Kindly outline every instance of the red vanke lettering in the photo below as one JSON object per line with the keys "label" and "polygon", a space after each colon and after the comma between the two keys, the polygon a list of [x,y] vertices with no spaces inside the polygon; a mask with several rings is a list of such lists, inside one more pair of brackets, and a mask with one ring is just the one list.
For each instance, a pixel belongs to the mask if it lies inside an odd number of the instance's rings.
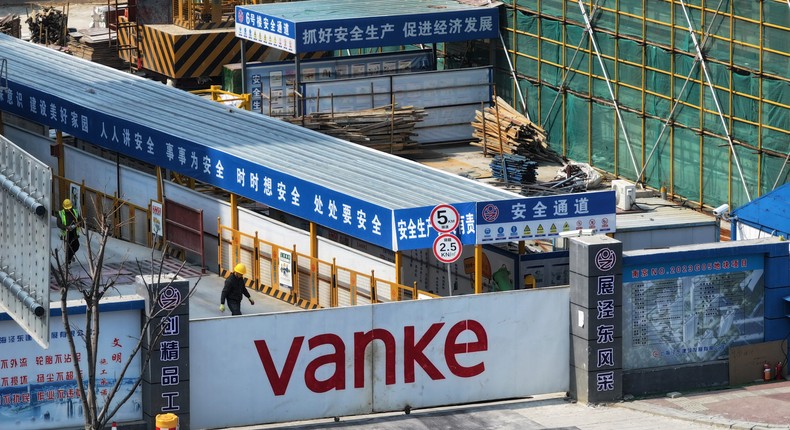
{"label": "red vanke lettering", "polygon": [[[346,389],[346,345],[340,336],[330,333],[324,333],[310,338],[307,343],[308,350],[313,350],[325,345],[331,347],[333,352],[316,357],[305,366],[303,378],[306,387],[311,391],[317,393]],[[469,378],[482,374],[485,370],[485,362],[480,362],[470,366],[462,365],[457,357],[463,354],[488,351],[488,342],[486,330],[479,322],[472,320],[464,320],[455,324],[448,330],[445,338],[443,355],[447,368],[452,375],[462,378]],[[447,378],[423,351],[439,336],[445,323],[433,323],[422,335],[418,337],[414,326],[404,326],[403,365],[403,383],[414,383],[416,379],[416,366],[420,367],[431,380],[441,380]],[[397,342],[394,335],[386,329],[378,328],[365,332],[355,332],[353,338],[353,388],[365,388],[365,356],[368,345],[378,340],[384,346],[385,374],[385,385],[397,384],[396,365],[396,356]],[[285,395],[291,380],[305,340],[305,336],[297,336],[292,341],[286,358],[279,371],[265,340],[256,340],[254,343],[267,378],[276,397]],[[325,366],[331,366],[335,369],[327,379],[318,379],[319,369]],[[468,343],[459,343],[458,339],[464,331],[469,331],[474,335],[476,340]]]}

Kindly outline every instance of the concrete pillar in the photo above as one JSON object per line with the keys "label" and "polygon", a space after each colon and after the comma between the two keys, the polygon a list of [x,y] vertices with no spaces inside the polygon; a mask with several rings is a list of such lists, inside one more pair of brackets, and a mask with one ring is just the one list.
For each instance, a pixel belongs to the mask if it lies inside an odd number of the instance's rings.
{"label": "concrete pillar", "polygon": [[569,247],[570,261],[570,316],[571,320],[570,389],[571,396],[581,402],[594,404],[621,401],[623,392],[622,371],[622,243],[604,235],[571,238]]}
{"label": "concrete pillar", "polygon": [[[151,350],[151,359],[143,375],[143,418],[149,428],[155,428],[156,416],[163,414],[175,414],[178,418],[178,426],[180,430],[189,430],[190,395],[189,388],[189,281],[179,277],[174,279],[172,274],[137,276],[137,291],[139,295],[146,298],[146,310],[148,315],[153,315],[150,327],[145,331],[142,354],[144,358]],[[146,292],[146,284],[150,290]],[[161,336],[157,336],[161,329]]]}

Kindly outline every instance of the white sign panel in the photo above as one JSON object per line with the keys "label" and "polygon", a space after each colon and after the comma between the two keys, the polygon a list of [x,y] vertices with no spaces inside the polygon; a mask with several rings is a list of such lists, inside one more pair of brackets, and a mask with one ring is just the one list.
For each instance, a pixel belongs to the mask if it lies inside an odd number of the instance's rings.
{"label": "white sign panel", "polygon": [[[192,363],[191,382],[192,425],[197,428],[212,428],[359,414],[436,406],[567,391],[569,386],[568,367],[559,363],[569,363],[569,289],[564,287],[384,304],[370,306],[199,320],[190,324],[190,350],[199,359]],[[233,351],[235,365],[227,366],[227,351]],[[523,330],[535,321],[542,321],[538,330]]]}
{"label": "white sign panel", "polygon": [[443,204],[435,207],[432,211],[430,217],[431,224],[436,231],[442,233],[447,233],[451,232],[457,228],[459,223],[460,217],[459,212],[451,205],[447,204]]}
{"label": "white sign panel", "polygon": [[280,249],[278,253],[278,273],[279,287],[289,289],[289,290],[293,288],[293,284],[292,280],[293,276],[292,269],[292,256],[291,252]]}
{"label": "white sign panel", "polygon": [[163,207],[162,203],[157,201],[151,200],[150,204],[151,210],[151,231],[154,237],[163,237],[163,228],[164,224],[163,219]]}
{"label": "white sign panel", "polygon": [[440,262],[447,263],[453,263],[459,258],[462,252],[462,245],[460,239],[452,234],[447,233],[441,235],[434,241],[433,248],[434,255]]}
{"label": "white sign panel", "polygon": [[[48,349],[43,349],[14,322],[3,318],[5,314],[0,315],[0,428],[7,430],[33,430],[83,427],[84,419],[73,361],[79,360],[81,369],[87,379],[87,366],[84,343],[81,339],[85,325],[85,314],[71,308],[70,317],[77,353],[76,357],[71,353],[62,321],[59,316],[51,319]],[[99,397],[107,396],[133,350],[140,335],[141,313],[140,308],[128,310],[130,301],[117,305],[126,310],[114,311],[102,307],[96,387]],[[142,420],[142,389],[138,387],[133,395],[121,408],[113,419],[119,422]],[[141,364],[139,353],[133,360],[113,404],[128,394],[133,386],[134,379],[140,374]],[[143,307],[140,299],[137,306]]]}
{"label": "white sign panel", "polygon": [[69,183],[69,195],[68,197],[71,201],[73,207],[77,209],[78,212],[82,210],[81,199],[82,192],[81,191],[81,185],[76,183]]}

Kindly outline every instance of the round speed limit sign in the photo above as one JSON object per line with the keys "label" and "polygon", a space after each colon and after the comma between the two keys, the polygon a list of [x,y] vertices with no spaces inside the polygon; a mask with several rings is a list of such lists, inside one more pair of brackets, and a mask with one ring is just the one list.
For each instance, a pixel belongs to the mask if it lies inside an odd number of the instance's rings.
{"label": "round speed limit sign", "polygon": [[453,263],[460,257],[462,249],[462,245],[459,238],[451,234],[441,234],[434,242],[433,247],[433,251],[436,258],[443,263]]}
{"label": "round speed limit sign", "polygon": [[459,213],[452,205],[446,204],[437,205],[431,212],[430,221],[432,226],[438,233],[446,233],[454,231],[458,226],[460,219]]}

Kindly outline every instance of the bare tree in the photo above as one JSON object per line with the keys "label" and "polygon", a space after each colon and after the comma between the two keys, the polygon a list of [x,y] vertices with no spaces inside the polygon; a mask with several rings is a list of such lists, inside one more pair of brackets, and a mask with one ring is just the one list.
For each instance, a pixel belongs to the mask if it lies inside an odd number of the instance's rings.
{"label": "bare tree", "polygon": [[[143,374],[151,359],[151,348],[142,351],[146,333],[152,333],[149,340],[152,345],[158,343],[163,331],[162,325],[149,331],[152,323],[156,318],[170,315],[174,308],[157,310],[152,314],[148,309],[143,316],[142,328],[131,353],[127,356],[120,373],[106,395],[99,397],[97,383],[97,366],[99,362],[99,337],[101,326],[99,304],[108,292],[118,291],[116,287],[121,271],[105,278],[103,274],[105,253],[111,234],[118,225],[114,221],[119,207],[109,212],[94,211],[98,214],[92,221],[90,228],[81,225],[86,241],[86,261],[75,257],[73,264],[77,264],[87,275],[87,282],[71,274],[61,255],[67,244],[64,239],[63,249],[59,247],[52,251],[51,271],[59,288],[63,324],[73,361],[78,390],[84,413],[84,428],[92,430],[104,429],[123,405],[130,399],[142,382]],[[164,251],[157,257],[156,250],[152,247],[150,261],[150,279],[158,281],[151,284],[144,280],[148,303],[155,303],[162,288],[156,288],[156,284],[169,286],[181,272],[186,262],[181,264],[174,276],[162,277]],[[72,322],[68,313],[67,300],[70,291],[78,291],[86,307],[86,323],[81,336],[75,337],[72,333]],[[125,377],[134,378],[133,387],[113,404]],[[137,354],[141,354],[141,369],[129,368]],[[77,353],[84,351],[86,369],[81,368]],[[179,305],[193,294],[200,280],[199,278],[187,295],[180,300]],[[141,262],[136,260],[136,272],[142,275],[146,274]],[[121,268],[128,262],[124,259],[121,263]]]}

